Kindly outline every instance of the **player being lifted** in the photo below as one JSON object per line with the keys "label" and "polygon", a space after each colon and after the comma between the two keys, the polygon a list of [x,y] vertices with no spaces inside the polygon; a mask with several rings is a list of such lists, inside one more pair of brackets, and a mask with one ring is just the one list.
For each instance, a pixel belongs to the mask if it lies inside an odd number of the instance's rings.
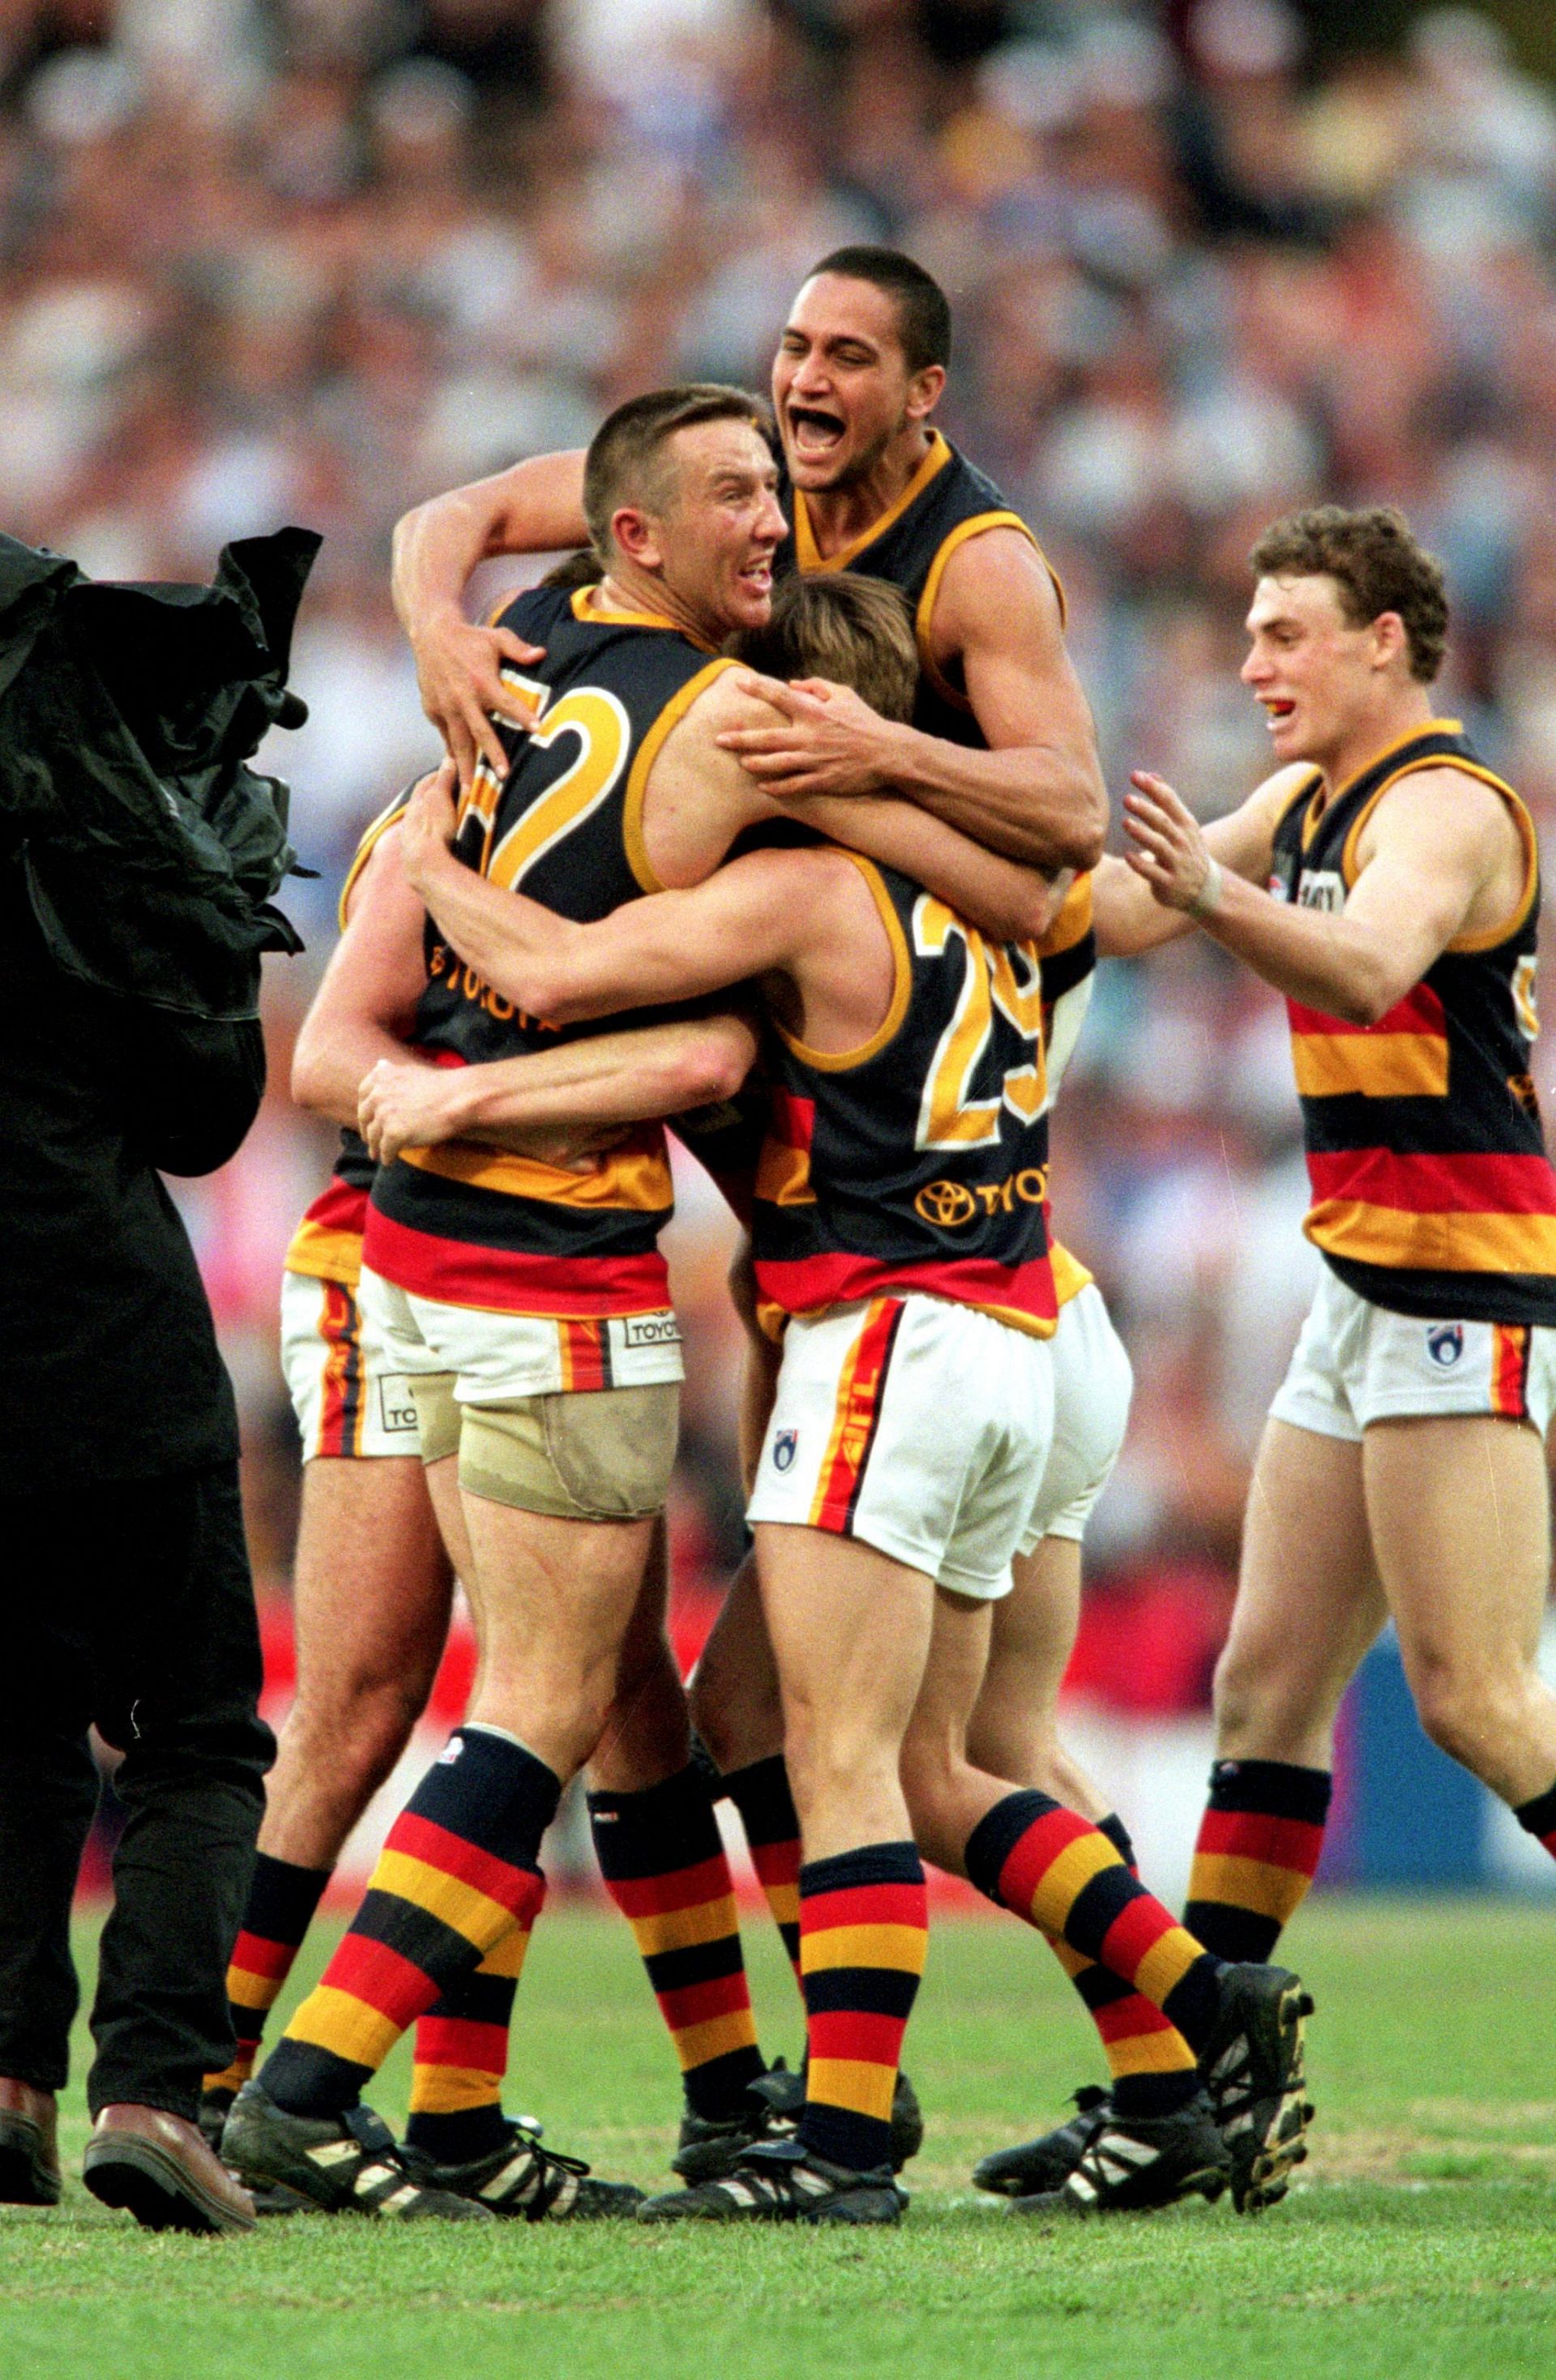
{"label": "player being lifted", "polygon": [[1302,2125],[1300,1988],[1283,1971],[1217,1961],[1144,1891],[1108,1837],[1050,1796],[979,1772],[966,1756],[966,1732],[986,1670],[991,1605],[1009,1591],[1011,1557],[1032,1542],[1052,1430],[1054,1291],[1046,1237],[1047,1145],[1039,977],[1031,945],[992,945],[909,879],[829,846],[749,852],[693,890],[627,905],[594,925],[571,925],[525,898],[504,897],[451,856],[456,819],[444,783],[427,783],[412,801],[404,849],[407,869],[452,949],[486,982],[532,1014],[579,1021],[627,1004],[700,996],[755,977],[774,1026],[774,1122],[755,1207],[758,1288],[788,1317],[777,1399],[750,1509],[804,1844],[799,1917],[809,2047],[807,2096],[794,2140],[756,2143],[724,2178],[649,2204],[650,2216],[893,2222],[903,2206],[886,2156],[897,2056],[923,1960],[926,1908],[915,1833],[933,1857],[1150,1999],[1191,2044],[1178,2076],[1185,2104],[1197,2100],[1207,2158],[1224,2157],[1193,2060],[1236,2065],[1246,2114],[1246,2194],[1276,2179],[1298,2150]]}
{"label": "player being lifted", "polygon": [[[1000,492],[932,427],[950,358],[951,321],[943,292],[914,261],[893,250],[850,247],[822,260],[797,294],[774,361],[772,387],[786,470],[781,492],[791,526],[776,563],[806,574],[857,569],[898,586],[912,608],[920,668],[910,723],[887,719],[844,686],[764,685],[773,716],[728,734],[753,780],[784,799],[821,793],[853,800],[898,785],[981,841],[1044,865],[1088,867],[1100,852],[1107,811],[1088,710],[1064,647],[1062,594],[1030,532]],[[991,1764],[1059,1777],[1132,1858],[1127,1832],[1056,1745],[1053,1706],[1077,1624],[1080,1532],[1124,1431],[1128,1367],[1090,1276],[1060,1250],[1054,1263],[1067,1344],[1085,1340],[1084,1359],[1062,1365],[1055,1459],[1073,1472],[1076,1491],[998,1609],[975,1739]],[[468,573],[486,554],[574,544],[583,532],[578,455],[539,457],[408,515],[396,538],[396,599],[418,655],[425,704],[464,772],[500,743],[489,714],[512,700],[499,681],[504,660],[528,665],[534,653],[510,633],[465,622],[459,601]],[[782,1758],[762,1735],[763,1698],[740,1692],[755,1650],[748,1577],[738,1581],[694,1687],[694,1710],[744,1824],[786,1944],[794,1951],[797,1828]],[[1165,2119],[1154,2012],[1085,1961],[1066,1961],[1100,2031],[1122,2115]],[[1088,1002],[1094,950],[1084,880],[1043,945],[1045,993],[1054,1003],[1055,1048],[1067,1056]],[[1070,2139],[1059,2155],[1005,2178],[1037,2193],[1062,2182],[1074,2158]],[[1167,2182],[1173,2159],[1137,2163],[1128,2189],[1133,2203]]]}
{"label": "player being lifted", "polygon": [[1142,774],[1127,808],[1134,878],[1110,861],[1098,881],[1103,946],[1131,952],[1196,925],[1287,996],[1313,1202],[1304,1227],[1327,1268],[1265,1432],[1250,1490],[1239,1593],[1216,1684],[1218,1757],[1195,1861],[1187,1923],[1224,1957],[1267,1959],[1314,1875],[1328,1806],[1336,1707],[1362,1657],[1390,1616],[1425,1730],[1513,1808],[1522,1826],[1556,1854],[1556,1698],[1535,1665],[1550,1564],[1544,1439],[1556,1396],[1556,1190],[1530,1075],[1539,886],[1535,831],[1524,805],[1431,704],[1448,625],[1442,573],[1395,511],[1321,508],[1278,521],[1256,544],[1245,681],[1267,711],[1275,771],[1237,813],[1202,832],[1171,788]]}

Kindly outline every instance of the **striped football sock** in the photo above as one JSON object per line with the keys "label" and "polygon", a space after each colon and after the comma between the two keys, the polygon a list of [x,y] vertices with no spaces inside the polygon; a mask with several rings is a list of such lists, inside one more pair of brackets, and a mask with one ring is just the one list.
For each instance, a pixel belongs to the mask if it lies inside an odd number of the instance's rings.
{"label": "striped football sock", "polygon": [[796,1977],[799,1981],[799,1876],[801,1858],[800,1829],[784,1758],[781,1753],[720,1777],[720,1790],[735,1805],[743,1825],[755,1870]]}
{"label": "striped football sock", "polygon": [[1546,1792],[1514,1807],[1513,1814],[1522,1828],[1537,1839],[1552,1857],[1556,1859],[1556,1783]]}
{"label": "striped football sock", "polygon": [[236,2046],[235,2060],[225,2071],[204,2077],[203,2089],[237,2092],[251,2076],[266,2017],[285,1985],[332,1871],[309,1869],[261,1852],[257,1853],[247,1906],[227,1972],[227,1997]]}
{"label": "striped football sock", "polygon": [[349,2108],[400,2034],[453,1986],[475,1971],[516,1923],[529,1927],[545,1889],[536,1864],[541,1840],[560,1800],[560,1782],[553,1771],[510,1737],[477,1725],[458,1730],[389,1832],[360,1908],[315,1989],[301,2005],[261,2071],[263,2088],[285,2110],[319,2117]]}
{"label": "striped football sock", "polygon": [[922,1973],[928,1944],[927,1900],[922,1864],[911,1840],[871,1845],[805,1864],[800,1871],[800,1957],[808,2021],[807,2096],[796,2136],[803,2146],[853,2171],[868,2171],[889,2164],[891,2117],[902,2042]]}
{"label": "striped football sock", "polygon": [[707,1784],[695,1765],[655,1786],[632,1794],[590,1793],[589,1803],[595,1850],[608,1892],[629,1922],[679,2059],[687,2106],[697,2115],[714,2120],[734,2113],[750,2082],[766,2070],[758,2046],[731,1876]]}
{"label": "striped football sock", "polygon": [[448,1988],[417,2022],[407,2141],[442,2165],[468,2164],[506,2143],[509,2129],[501,2103],[512,2010],[535,1912],[528,1923],[516,1923],[473,1971]]}
{"label": "striped football sock", "polygon": [[[1113,2110],[1123,2119],[1161,2117],[1186,2104],[1198,2088],[1197,2066],[1193,2053],[1178,2031],[1142,1994],[1052,1934],[1046,1937],[1097,2027],[1108,2065]],[[1128,1831],[1115,1814],[1098,1821],[1098,1829],[1112,1843],[1132,1875],[1138,1872]]]}
{"label": "striped football sock", "polygon": [[1210,1949],[1226,1961],[1269,1962],[1282,1930],[1307,1893],[1319,1864],[1331,1790],[1331,1772],[1277,1762],[1220,1759],[1212,1765],[1209,1800],[1196,1845],[1184,1924]]}
{"label": "striped football sock", "polygon": [[1034,1789],[1010,1792],[988,1812],[969,1839],[964,1859],[970,1880],[991,1900],[1106,1968],[1164,2013],[1197,2054],[1210,2037],[1217,2010],[1222,1961],[1205,1949],[1133,1876],[1112,1842],[1089,1822]]}

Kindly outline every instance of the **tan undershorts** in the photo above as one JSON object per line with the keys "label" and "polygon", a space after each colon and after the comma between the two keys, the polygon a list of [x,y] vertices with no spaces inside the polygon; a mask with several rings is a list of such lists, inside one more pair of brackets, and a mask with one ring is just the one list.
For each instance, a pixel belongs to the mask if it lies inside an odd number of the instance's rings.
{"label": "tan undershorts", "polygon": [[460,1487],[490,1500],[557,1517],[584,1520],[622,1520],[655,1513],[663,1508],[675,1461],[678,1429],[679,1389],[673,1383],[541,1394],[480,1406],[455,1402],[453,1374],[419,1374],[412,1379],[423,1462],[432,1463],[458,1452]]}

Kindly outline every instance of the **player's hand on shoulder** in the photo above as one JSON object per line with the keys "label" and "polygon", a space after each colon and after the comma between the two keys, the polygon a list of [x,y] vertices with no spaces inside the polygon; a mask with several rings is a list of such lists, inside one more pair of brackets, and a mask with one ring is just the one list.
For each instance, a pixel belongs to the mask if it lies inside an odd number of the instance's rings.
{"label": "player's hand on shoulder", "polygon": [[509,765],[497,722],[519,728],[528,723],[523,705],[501,675],[504,664],[529,669],[544,659],[544,650],[528,643],[507,628],[473,624],[456,609],[445,608],[428,614],[411,632],[422,708],[439,733],[456,769],[461,786],[468,789],[481,757],[502,776]]}
{"label": "player's hand on shoulder", "polygon": [[822,795],[854,796],[879,794],[889,788],[893,737],[901,733],[849,688],[820,677],[786,682],[742,671],[739,689],[760,711],[749,723],[726,726],[718,736],[720,747],[733,753],[764,792],[782,801]]}

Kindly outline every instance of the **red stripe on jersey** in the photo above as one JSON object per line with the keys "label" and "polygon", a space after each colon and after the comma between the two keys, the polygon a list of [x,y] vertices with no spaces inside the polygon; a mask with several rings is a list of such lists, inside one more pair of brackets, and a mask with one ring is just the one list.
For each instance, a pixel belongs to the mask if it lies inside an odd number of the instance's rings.
{"label": "red stripe on jersey", "polygon": [[891,1263],[838,1250],[794,1260],[760,1260],[755,1269],[760,1290],[787,1313],[806,1315],[833,1305],[862,1301],[888,1290],[918,1291],[977,1308],[1003,1308],[1047,1323],[1056,1320],[1057,1307],[1051,1261],[1047,1256],[1011,1268],[985,1259]]}
{"label": "red stripe on jersey", "polygon": [[477,1309],[543,1317],[638,1314],[663,1310],[670,1305],[667,1268],[658,1250],[611,1259],[591,1258],[579,1254],[553,1257],[505,1251],[443,1239],[402,1225],[370,1206],[364,1240],[364,1262],[381,1276],[414,1294]]}
{"label": "red stripe on jersey", "polygon": [[324,1190],[309,1206],[300,1220],[300,1224],[311,1224],[322,1229],[358,1234],[362,1233],[369,1202],[369,1191],[332,1176]]}
{"label": "red stripe on jersey", "polygon": [[1423,982],[1372,1025],[1360,1025],[1343,1020],[1294,1000],[1286,1002],[1292,1032],[1313,1036],[1393,1035],[1403,1033],[1420,1033],[1441,1038],[1446,1032],[1446,1014],[1441,996]]}
{"label": "red stripe on jersey", "polygon": [[1556,1172],[1541,1155],[1467,1153],[1404,1154],[1376,1148],[1347,1151],[1308,1152],[1307,1165],[1315,1200],[1351,1200],[1417,1213],[1556,1214]]}
{"label": "red stripe on jersey", "polygon": [[813,1143],[816,1106],[815,1099],[804,1097],[775,1085],[770,1094],[769,1132],[786,1146],[809,1151]]}

